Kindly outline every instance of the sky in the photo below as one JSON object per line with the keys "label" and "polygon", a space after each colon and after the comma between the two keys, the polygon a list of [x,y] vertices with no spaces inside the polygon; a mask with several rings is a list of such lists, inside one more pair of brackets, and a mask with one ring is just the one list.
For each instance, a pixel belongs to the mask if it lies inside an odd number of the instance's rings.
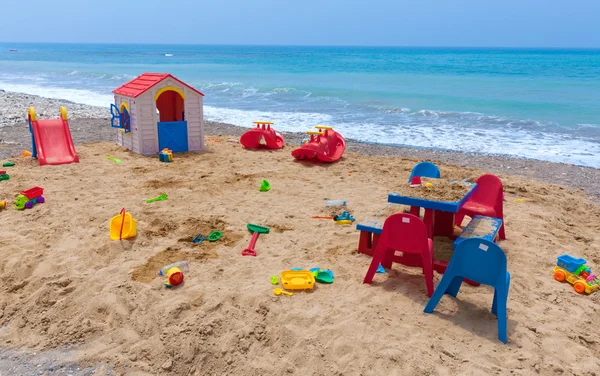
{"label": "sky", "polygon": [[299,0],[38,0],[4,0],[0,13],[0,41],[9,42],[155,43],[207,44],[312,45],[395,46],[580,47],[600,48],[600,0]]}

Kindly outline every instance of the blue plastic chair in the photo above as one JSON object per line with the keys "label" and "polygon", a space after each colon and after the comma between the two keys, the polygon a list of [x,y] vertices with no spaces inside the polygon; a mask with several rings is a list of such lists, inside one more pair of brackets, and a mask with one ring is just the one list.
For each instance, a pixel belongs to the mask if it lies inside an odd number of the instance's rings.
{"label": "blue plastic chair", "polygon": [[438,167],[434,163],[428,162],[421,162],[414,166],[411,172],[408,182],[409,184],[412,180],[413,176],[427,177],[432,178],[440,178],[440,172]]}
{"label": "blue plastic chair", "polygon": [[507,312],[506,307],[510,282],[510,275],[507,269],[506,255],[500,247],[491,241],[475,238],[469,238],[458,245],[442,278],[425,308],[423,312],[432,313],[442,297],[446,292],[456,298],[464,278],[486,285],[492,286],[495,290],[492,307],[492,313],[498,316],[498,337],[505,345],[507,341]]}

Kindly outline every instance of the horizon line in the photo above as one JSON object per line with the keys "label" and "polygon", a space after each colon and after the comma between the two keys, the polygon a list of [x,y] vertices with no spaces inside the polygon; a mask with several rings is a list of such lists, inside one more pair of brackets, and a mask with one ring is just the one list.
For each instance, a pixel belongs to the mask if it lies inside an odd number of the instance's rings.
{"label": "horizon line", "polygon": [[246,44],[224,43],[160,43],[138,42],[42,42],[32,41],[26,42],[0,41],[3,44],[63,44],[72,45],[77,44],[100,45],[138,45],[161,46],[215,46],[238,47],[312,47],[333,48],[338,47],[361,48],[437,48],[460,49],[575,49],[600,50],[600,46],[595,47],[573,46],[485,46],[481,45],[475,46],[462,46],[424,45],[362,45],[340,44],[323,44],[319,45],[305,44]]}

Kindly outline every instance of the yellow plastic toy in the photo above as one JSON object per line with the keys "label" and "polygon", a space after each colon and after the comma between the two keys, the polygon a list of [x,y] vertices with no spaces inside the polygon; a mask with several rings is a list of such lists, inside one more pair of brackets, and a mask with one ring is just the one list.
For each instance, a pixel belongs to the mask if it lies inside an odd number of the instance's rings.
{"label": "yellow plastic toy", "polygon": [[284,291],[283,289],[279,288],[275,288],[273,291],[275,295],[279,296],[281,295],[285,295],[292,296],[295,295],[291,292]]}
{"label": "yellow plastic toy", "polygon": [[130,238],[136,236],[136,221],[131,214],[126,212],[124,207],[119,215],[115,216],[111,219],[110,226],[110,236],[111,240],[120,240]]}
{"label": "yellow plastic toy", "polygon": [[0,203],[0,209],[2,209],[6,208],[6,202],[5,200],[1,200]]}
{"label": "yellow plastic toy", "polygon": [[314,275],[310,271],[302,270],[284,270],[280,275],[282,284],[285,289],[290,290],[302,290],[311,289],[314,287],[315,281]]}

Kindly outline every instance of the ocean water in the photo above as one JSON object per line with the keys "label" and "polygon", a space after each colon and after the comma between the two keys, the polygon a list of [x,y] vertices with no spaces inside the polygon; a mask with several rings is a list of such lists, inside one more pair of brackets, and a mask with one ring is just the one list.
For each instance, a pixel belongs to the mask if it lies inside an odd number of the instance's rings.
{"label": "ocean water", "polygon": [[112,90],[143,72],[169,72],[205,93],[205,119],[250,127],[253,120],[272,120],[278,130],[303,131],[319,124],[331,125],[346,137],[370,142],[458,151],[514,156],[569,163],[600,168],[600,50],[447,48],[325,47],[66,44],[20,44],[0,43],[0,89],[23,92],[107,107],[113,101]]}

